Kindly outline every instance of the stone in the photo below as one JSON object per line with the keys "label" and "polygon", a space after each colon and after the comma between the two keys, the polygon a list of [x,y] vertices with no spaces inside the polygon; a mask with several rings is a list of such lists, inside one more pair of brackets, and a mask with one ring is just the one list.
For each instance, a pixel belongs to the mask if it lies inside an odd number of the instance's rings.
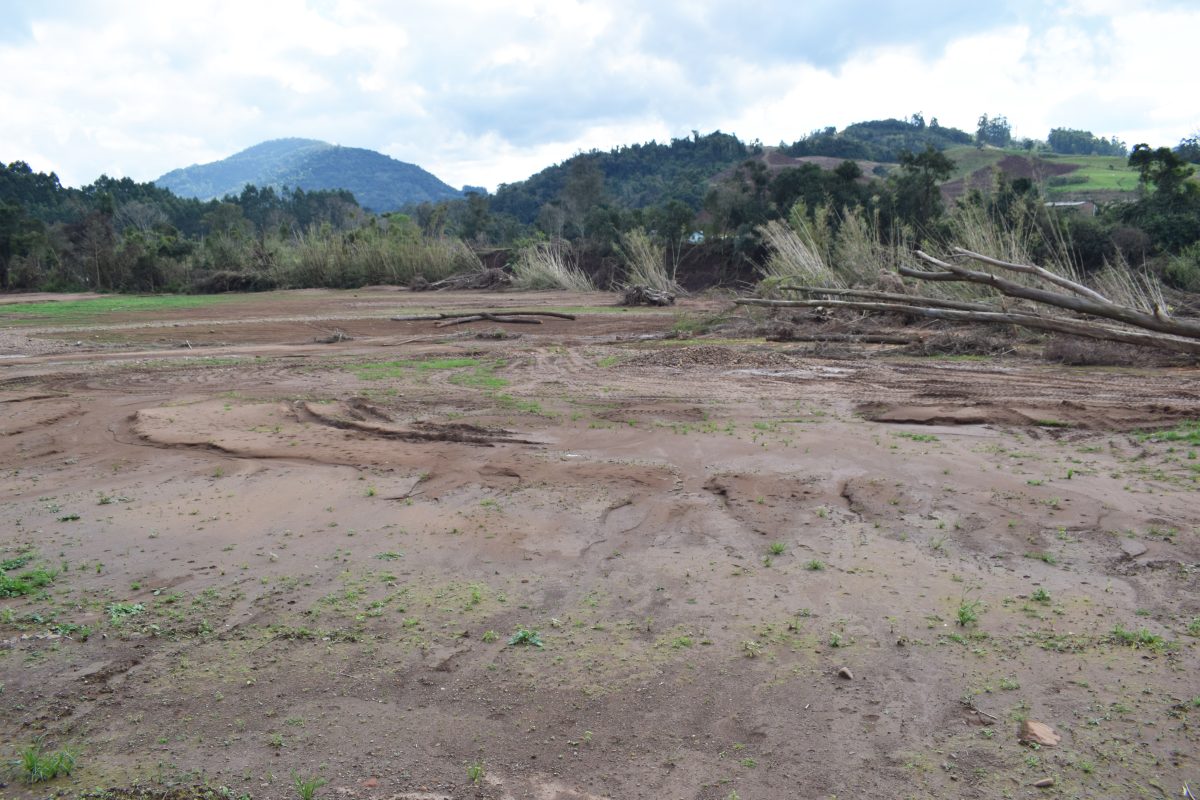
{"label": "stone", "polygon": [[1045,778],[1032,783],[1033,787],[1038,788],[1049,788],[1055,785],[1055,778]]}
{"label": "stone", "polygon": [[1128,538],[1121,541],[1121,549],[1126,558],[1133,559],[1139,557],[1147,552],[1147,546],[1138,540]]}
{"label": "stone", "polygon": [[1018,738],[1022,743],[1035,744],[1045,747],[1053,747],[1058,745],[1061,740],[1061,736],[1055,732],[1053,728],[1048,725],[1036,721],[1026,720],[1019,725]]}
{"label": "stone", "polygon": [[853,680],[853,674],[849,668],[845,667],[841,667],[836,674],[840,677],[847,680]]}

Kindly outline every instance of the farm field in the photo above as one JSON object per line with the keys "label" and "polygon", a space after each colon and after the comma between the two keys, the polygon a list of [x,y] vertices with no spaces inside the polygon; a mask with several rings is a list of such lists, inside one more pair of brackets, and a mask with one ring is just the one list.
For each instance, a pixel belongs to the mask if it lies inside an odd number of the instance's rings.
{"label": "farm field", "polygon": [[[187,797],[317,798],[574,800],[882,797],[1164,797],[1200,782],[1200,387],[1196,368],[1069,368],[1023,358],[912,358],[864,350],[832,359],[784,342],[668,337],[729,306],[720,298],[686,299],[678,309],[621,309],[609,293],[414,293],[381,288],[196,298],[0,297],[0,749],[5,760],[70,751],[71,773],[30,787],[20,767],[1,777],[0,797],[182,798]],[[393,315],[496,308],[567,311],[578,319],[510,326],[391,321]],[[1057,746],[1022,744],[1017,729],[1031,720],[1054,728]]]}

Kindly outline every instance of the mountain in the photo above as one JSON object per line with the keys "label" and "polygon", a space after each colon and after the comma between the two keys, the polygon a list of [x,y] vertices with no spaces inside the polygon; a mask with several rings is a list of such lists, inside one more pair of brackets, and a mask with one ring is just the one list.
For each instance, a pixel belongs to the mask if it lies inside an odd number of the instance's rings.
{"label": "mountain", "polygon": [[398,209],[406,204],[460,198],[464,194],[419,167],[364,148],[343,147],[312,139],[288,138],[260,143],[220,161],[173,170],[156,180],[155,184],[182,196],[205,200],[240,194],[245,185],[298,188],[306,191],[340,189],[350,190],[362,207],[381,213]]}

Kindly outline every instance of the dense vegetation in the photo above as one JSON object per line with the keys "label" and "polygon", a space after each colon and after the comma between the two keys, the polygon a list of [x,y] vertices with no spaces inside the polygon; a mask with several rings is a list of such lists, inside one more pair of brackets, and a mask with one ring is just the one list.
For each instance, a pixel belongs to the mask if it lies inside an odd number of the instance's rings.
{"label": "dense vegetation", "polygon": [[245,185],[281,189],[285,187],[314,191],[339,189],[350,191],[364,208],[379,212],[394,211],[407,204],[461,197],[461,193],[418,166],[400,161],[367,149],[334,146],[321,141],[293,138],[263,142],[220,161],[173,170],[159,178],[155,184],[183,197],[207,200],[240,193]]}
{"label": "dense vegetation", "polygon": [[[1043,187],[1028,178],[995,173],[989,185],[973,188],[952,204],[946,201],[942,184],[962,172],[949,155],[1051,153],[1052,143],[1023,143],[998,151],[984,140],[1012,140],[1006,118],[982,116],[975,136],[914,116],[908,120],[881,120],[818,132],[781,150],[793,153],[855,155],[826,170],[812,161],[784,167],[769,149],[720,132],[578,155],[518,183],[501,186],[494,196],[472,191],[462,198],[411,204],[402,213],[372,214],[349,191],[247,186],[218,200],[185,199],[155,184],[103,177],[79,190],[61,186],[56,176],[36,173],[21,161],[0,167],[0,288],[121,291],[212,291],[294,286],[351,286],[377,282],[406,282],[418,275],[430,281],[480,263],[472,249],[518,248],[542,241],[566,240],[613,268],[627,260],[620,243],[639,230],[676,265],[699,231],[729,264],[766,262],[765,235],[769,224],[827,229],[833,242],[844,225],[897,253],[919,245],[957,241],[964,219],[986,217],[1001,229],[1020,232],[1028,257],[1060,262],[1064,247],[1074,268],[1093,272],[1119,260],[1147,266],[1177,286],[1200,290],[1200,190],[1188,162],[1200,154],[1194,138],[1173,149],[1137,145],[1127,160],[1139,179],[1137,190],[1091,216],[1047,208]],[[1053,129],[1055,146],[1110,152],[1125,145],[1081,131]],[[888,160],[888,167],[864,174],[860,160]]]}
{"label": "dense vegetation", "polygon": [[927,125],[922,115],[916,114],[908,120],[887,119],[852,124],[839,132],[831,126],[815,132],[789,145],[780,145],[781,152],[791,156],[819,156],[883,162],[897,162],[903,152],[919,152],[929,147],[939,150],[958,145],[974,143],[974,138],[969,134],[956,128],[940,126],[935,116]]}

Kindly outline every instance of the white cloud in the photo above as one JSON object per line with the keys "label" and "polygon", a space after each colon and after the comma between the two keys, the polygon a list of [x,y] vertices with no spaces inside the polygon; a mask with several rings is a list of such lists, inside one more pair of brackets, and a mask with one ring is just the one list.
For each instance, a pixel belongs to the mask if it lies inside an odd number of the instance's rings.
{"label": "white cloud", "polygon": [[734,0],[638,4],[631,0],[523,0],[502,4],[481,0],[417,0],[401,5],[367,0],[171,3],[130,0],[124,3],[68,6],[69,12],[27,10],[0,33],[0,142],[0,160],[26,160],[76,186],[106,172],[146,181],[176,167],[220,158],[270,137],[304,136],[375,149],[420,164],[454,185],[511,183],[578,151],[717,129],[770,143],[797,138],[814,128],[921,111],[945,124],[972,129],[979,113],[1006,113],[1018,134],[1043,138],[1051,126],[1077,127],[1134,141],[1170,144],[1200,128],[1187,69],[1200,16],[1192,4],[1086,0],[947,7],[932,0],[847,0],[840,4],[759,4],[752,13]]}

